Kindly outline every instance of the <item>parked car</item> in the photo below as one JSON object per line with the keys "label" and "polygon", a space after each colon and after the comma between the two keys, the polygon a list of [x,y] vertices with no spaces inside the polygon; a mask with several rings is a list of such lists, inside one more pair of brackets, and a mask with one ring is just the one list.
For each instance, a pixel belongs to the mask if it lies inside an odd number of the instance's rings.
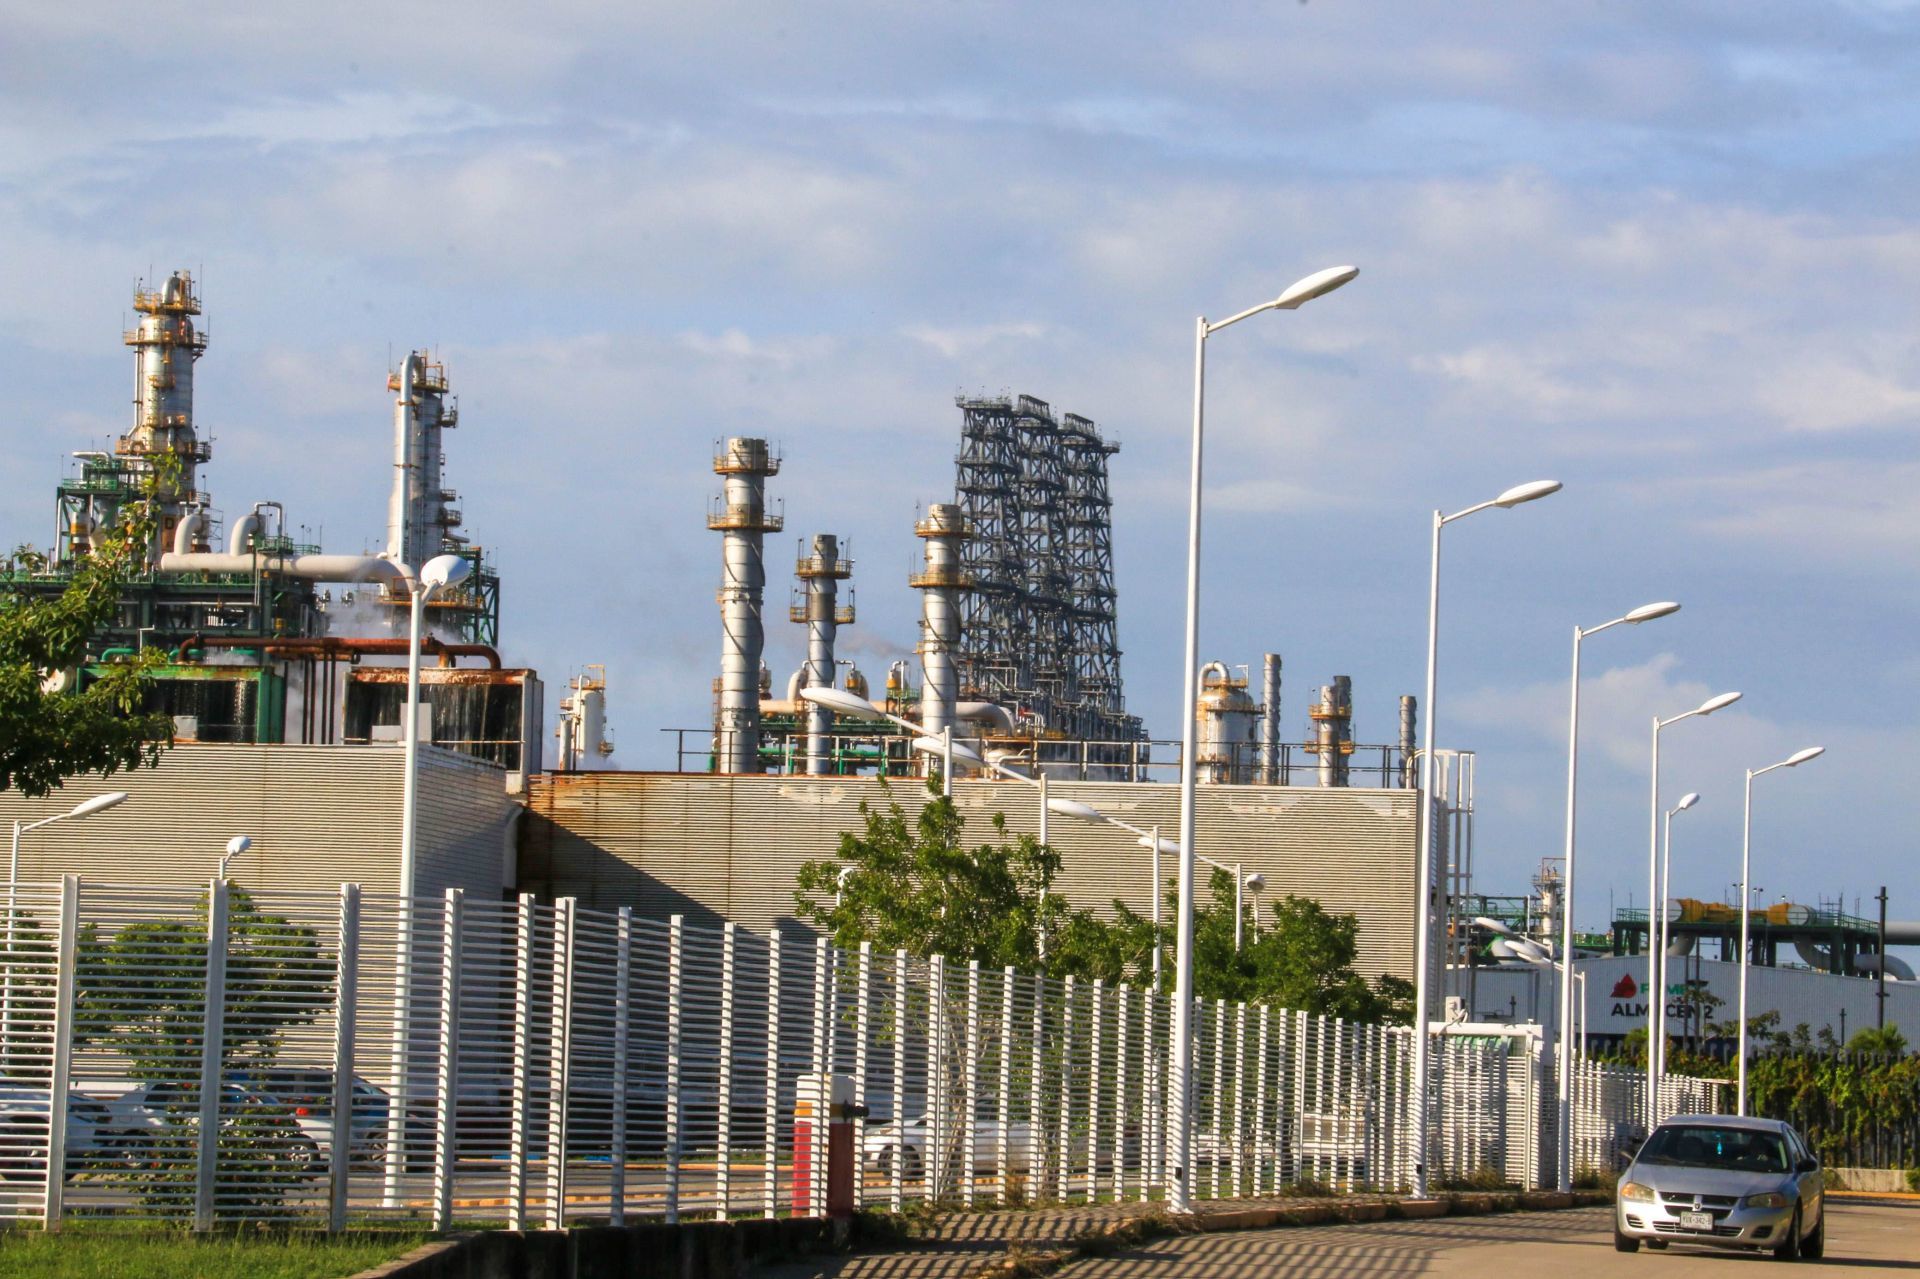
{"label": "parked car", "polygon": [[1782,1121],[1718,1115],[1678,1116],[1659,1125],[1635,1155],[1618,1186],[1615,1219],[1615,1249],[1636,1252],[1642,1244],[1660,1250],[1675,1242],[1748,1250],[1771,1250],[1778,1259],[1821,1258],[1825,1247],[1824,1180],[1819,1161],[1795,1129]]}
{"label": "parked car", "polygon": [[[0,1078],[0,1179],[39,1180],[45,1167],[48,1137],[48,1089],[40,1084]],[[67,1107],[65,1176],[69,1177],[108,1156],[108,1111],[102,1104],[75,1091],[69,1091]]]}
{"label": "parked car", "polygon": [[[280,1099],[235,1082],[223,1083],[219,1117],[225,1141],[243,1142],[249,1160],[265,1175],[320,1176],[327,1169],[318,1144],[294,1119],[293,1108]],[[126,1159],[161,1164],[177,1163],[187,1152],[174,1144],[199,1123],[199,1087],[197,1083],[163,1082],[135,1086],[106,1101],[110,1136]]]}
{"label": "parked car", "polygon": [[[928,1161],[929,1123],[925,1114],[897,1123],[889,1119],[870,1119],[861,1135],[862,1164],[882,1176],[890,1176],[897,1160],[905,1178],[921,1177]],[[974,1122],[974,1174],[991,1174],[999,1172],[1001,1152],[1001,1124],[996,1120],[982,1120]],[[1031,1124],[1017,1120],[1006,1126],[1006,1160],[1009,1173],[1024,1174],[1031,1170],[1034,1148]],[[951,1160],[964,1160],[965,1134],[958,1130],[959,1118],[940,1136]]]}
{"label": "parked car", "polygon": [[[315,1144],[324,1162],[334,1139],[334,1071],[323,1068],[274,1066],[249,1073],[233,1080],[270,1096],[291,1108],[291,1117],[302,1132]],[[388,1093],[355,1074],[350,1081],[349,1159],[355,1163],[377,1161],[384,1153],[390,1109]]]}

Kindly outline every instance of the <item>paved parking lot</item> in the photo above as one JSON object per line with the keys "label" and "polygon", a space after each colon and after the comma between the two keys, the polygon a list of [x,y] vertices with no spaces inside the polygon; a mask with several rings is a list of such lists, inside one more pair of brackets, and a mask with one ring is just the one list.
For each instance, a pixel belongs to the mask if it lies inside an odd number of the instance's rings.
{"label": "paved parking lot", "polygon": [[[1778,1264],[1769,1256],[1677,1248],[1620,1255],[1613,1250],[1608,1208],[1580,1210],[1196,1235],[1158,1241],[1110,1258],[1079,1262],[1062,1272],[1062,1279],[1272,1279],[1363,1279],[1370,1276],[1532,1276],[1536,1279],[1582,1279],[1586,1276],[1641,1276],[1670,1279],[1686,1276],[1733,1276],[1752,1266]],[[1796,1266],[1837,1266],[1860,1270],[1920,1271],[1920,1205],[1834,1201],[1825,1262],[1796,1262]]]}

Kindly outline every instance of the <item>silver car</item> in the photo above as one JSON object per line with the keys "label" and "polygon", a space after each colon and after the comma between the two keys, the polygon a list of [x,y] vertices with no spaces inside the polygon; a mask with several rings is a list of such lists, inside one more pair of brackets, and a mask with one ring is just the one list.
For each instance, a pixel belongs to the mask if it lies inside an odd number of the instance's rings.
{"label": "silver car", "polygon": [[1717,1115],[1685,1115],[1663,1122],[1641,1147],[1622,1176],[1616,1197],[1615,1249],[1636,1252],[1642,1243],[1659,1250],[1674,1242],[1771,1252],[1780,1259],[1822,1257],[1825,1243],[1823,1177],[1818,1160],[1792,1126],[1780,1121]]}

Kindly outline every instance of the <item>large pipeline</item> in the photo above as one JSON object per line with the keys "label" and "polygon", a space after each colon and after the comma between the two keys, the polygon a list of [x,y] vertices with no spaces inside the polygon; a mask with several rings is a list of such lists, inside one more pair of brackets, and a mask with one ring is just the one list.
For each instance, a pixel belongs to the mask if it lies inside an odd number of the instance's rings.
{"label": "large pipeline", "polygon": [[246,553],[186,553],[170,552],[160,556],[159,571],[169,573],[196,572],[230,574],[270,573],[317,582],[371,582],[404,585],[405,577],[397,565],[382,557],[326,554],[276,555],[258,555]]}
{"label": "large pipeline", "polygon": [[[258,648],[273,656],[355,658],[361,655],[405,656],[409,649],[409,641],[401,638],[322,637],[261,639],[236,636],[211,636],[195,634],[181,643],[174,654],[177,662],[186,663],[192,650],[211,648]],[[422,654],[438,656],[442,667],[456,666],[458,657],[481,657],[493,671],[501,669],[502,663],[496,650],[487,644],[447,643],[431,636],[424,636],[421,643]]]}
{"label": "large pipeline", "polygon": [[1259,726],[1260,781],[1268,785],[1276,785],[1280,783],[1282,657],[1275,653],[1265,653],[1263,660],[1263,693]]}

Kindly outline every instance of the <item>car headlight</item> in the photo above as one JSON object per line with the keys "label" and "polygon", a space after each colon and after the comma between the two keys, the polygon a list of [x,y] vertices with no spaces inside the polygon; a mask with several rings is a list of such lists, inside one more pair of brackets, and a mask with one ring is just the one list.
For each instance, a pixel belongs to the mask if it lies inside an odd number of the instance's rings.
{"label": "car headlight", "polygon": [[1638,1182],[1627,1181],[1621,1184],[1618,1189],[1619,1199],[1635,1202],[1652,1202],[1655,1197],[1653,1188]]}
{"label": "car headlight", "polygon": [[1742,1202],[1743,1206],[1751,1208],[1772,1209],[1786,1208],[1790,1201],[1785,1194],[1776,1191],[1746,1196]]}

